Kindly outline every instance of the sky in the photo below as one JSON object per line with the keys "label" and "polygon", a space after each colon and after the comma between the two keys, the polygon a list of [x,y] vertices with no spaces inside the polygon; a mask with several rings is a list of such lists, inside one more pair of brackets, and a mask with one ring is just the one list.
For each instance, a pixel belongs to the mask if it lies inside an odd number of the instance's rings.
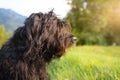
{"label": "sky", "polygon": [[42,13],[48,12],[54,8],[54,12],[57,13],[55,14],[63,18],[64,17],[65,17],[67,13],[70,9],[70,7],[71,6],[67,5],[67,0],[0,0],[0,8],[2,8],[11,9],[20,14],[25,16],[29,16],[31,13],[44,12]]}

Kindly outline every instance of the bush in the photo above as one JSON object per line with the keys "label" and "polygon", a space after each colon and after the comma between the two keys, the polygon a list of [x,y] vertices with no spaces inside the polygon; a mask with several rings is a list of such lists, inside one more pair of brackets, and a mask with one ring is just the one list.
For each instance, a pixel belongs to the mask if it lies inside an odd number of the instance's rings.
{"label": "bush", "polygon": [[7,41],[11,34],[10,32],[6,32],[4,26],[1,25],[0,28],[0,47]]}

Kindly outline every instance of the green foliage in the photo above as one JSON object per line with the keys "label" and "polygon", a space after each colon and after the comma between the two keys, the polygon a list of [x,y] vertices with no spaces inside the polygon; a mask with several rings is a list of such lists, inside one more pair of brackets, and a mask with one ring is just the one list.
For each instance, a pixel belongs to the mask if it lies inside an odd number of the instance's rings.
{"label": "green foliage", "polygon": [[5,31],[5,30],[4,26],[0,25],[0,47],[6,42],[9,37],[10,37],[11,33]]}
{"label": "green foliage", "polygon": [[79,39],[77,43],[79,46],[79,44],[84,45],[84,44],[88,45],[92,45],[90,44],[94,45],[98,44],[99,45],[107,45],[106,42],[105,38],[104,37],[101,33],[93,33],[85,32],[87,33],[81,32],[79,35]]}
{"label": "green foliage", "polygon": [[73,30],[74,31],[72,31],[75,36],[77,36],[78,40],[77,44],[79,45],[90,44],[106,45],[107,43],[107,41],[105,37],[104,36],[103,28],[104,30],[107,25],[108,25],[109,13],[111,13],[111,11],[112,11],[115,4],[117,5],[116,1],[118,0],[108,0],[110,1],[102,0],[71,0],[72,2],[70,3],[71,7],[71,9],[66,18],[66,20],[67,20],[71,23]]}
{"label": "green foliage", "polygon": [[120,51],[119,53],[120,47],[116,47],[112,46],[110,47],[94,46],[80,46],[78,47],[74,47],[70,48],[66,55],[61,58],[62,59],[54,60],[48,67],[48,73],[51,79],[52,80],[119,80],[120,78],[120,61],[119,56],[120,58]]}
{"label": "green foliage", "polygon": [[[120,5],[116,5],[115,8],[114,8],[112,13],[110,14],[108,24],[104,31],[104,35],[109,45],[120,45]],[[120,4],[120,3],[119,2],[119,4]]]}

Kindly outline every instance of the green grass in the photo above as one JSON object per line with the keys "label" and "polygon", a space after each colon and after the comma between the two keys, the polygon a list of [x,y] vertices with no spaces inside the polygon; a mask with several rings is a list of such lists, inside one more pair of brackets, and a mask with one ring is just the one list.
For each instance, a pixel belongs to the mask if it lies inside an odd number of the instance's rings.
{"label": "green grass", "polygon": [[61,57],[60,59],[54,60],[52,62],[48,67],[48,73],[51,80],[120,80],[120,47],[110,46],[112,47],[95,46],[80,46],[78,47],[73,47],[69,49],[68,50],[65,56]]}

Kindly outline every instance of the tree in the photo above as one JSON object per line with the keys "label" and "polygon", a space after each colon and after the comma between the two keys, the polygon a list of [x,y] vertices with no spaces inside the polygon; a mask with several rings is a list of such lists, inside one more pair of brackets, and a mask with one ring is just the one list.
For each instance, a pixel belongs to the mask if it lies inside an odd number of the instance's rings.
{"label": "tree", "polygon": [[109,17],[108,25],[107,26],[104,30],[104,35],[108,43],[108,45],[120,45],[120,2],[118,3],[119,5],[115,5],[115,6],[112,12]]}
{"label": "tree", "polygon": [[102,30],[103,32],[103,29],[107,26],[109,14],[111,11],[114,5],[117,0],[108,0],[110,1],[104,0],[71,0],[71,2],[69,2],[70,6],[71,6],[71,10],[70,11],[67,15],[66,19],[71,23],[73,29],[72,32],[73,32],[76,37],[77,35],[78,40],[77,44],[83,45],[86,44],[93,44],[106,45],[106,40],[104,36]]}
{"label": "tree", "polygon": [[10,36],[12,34],[10,32],[6,32],[4,26],[2,25],[0,25],[0,47],[5,43]]}

